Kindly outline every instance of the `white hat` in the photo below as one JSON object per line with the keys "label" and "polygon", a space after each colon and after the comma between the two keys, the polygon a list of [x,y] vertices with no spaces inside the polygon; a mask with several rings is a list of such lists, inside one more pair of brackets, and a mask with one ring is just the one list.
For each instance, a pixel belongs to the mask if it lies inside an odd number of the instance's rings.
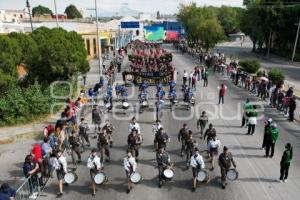
{"label": "white hat", "polygon": [[270,118],[269,117],[268,122],[272,123],[270,122],[273,122],[273,120],[274,119]]}

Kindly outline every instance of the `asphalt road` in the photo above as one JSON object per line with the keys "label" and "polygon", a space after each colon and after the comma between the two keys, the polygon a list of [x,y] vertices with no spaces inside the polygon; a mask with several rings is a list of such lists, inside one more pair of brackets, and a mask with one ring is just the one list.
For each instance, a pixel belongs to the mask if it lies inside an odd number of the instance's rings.
{"label": "asphalt road", "polygon": [[[155,199],[159,200],[166,199],[190,199],[229,200],[254,200],[291,200],[298,199],[300,192],[300,128],[299,124],[290,123],[272,110],[262,104],[261,118],[258,123],[256,133],[252,136],[245,136],[246,129],[240,128],[241,122],[241,111],[244,101],[248,97],[256,101],[255,98],[242,89],[235,86],[225,77],[218,74],[209,76],[209,87],[203,88],[202,81],[198,83],[196,98],[197,105],[190,111],[185,110],[179,105],[173,115],[167,107],[164,111],[162,121],[164,126],[171,138],[171,143],[166,147],[171,157],[171,161],[175,163],[175,176],[172,182],[167,182],[160,190],[157,185],[157,169],[154,168],[156,164],[153,149],[153,139],[152,126],[155,116],[151,109],[141,114],[133,114],[129,111],[125,115],[116,110],[116,116],[108,115],[113,121],[115,127],[114,136],[115,143],[111,151],[111,162],[105,164],[104,171],[110,181],[105,185],[98,187],[96,197],[91,196],[89,171],[86,167],[86,161],[79,165],[76,171],[79,178],[77,182],[65,189],[65,194],[61,199],[71,200],[106,199],[114,200],[137,199],[149,200]],[[207,144],[200,138],[196,128],[196,119],[204,109],[209,113],[211,123],[215,125],[219,139],[223,145],[227,145],[232,153],[237,164],[240,178],[234,182],[230,182],[226,190],[220,188],[220,173],[218,165],[210,174],[211,180],[208,184],[199,184],[195,193],[191,193],[191,170],[186,170],[185,159],[180,157],[180,144],[177,140],[177,132],[184,122],[195,132],[195,137],[201,150],[205,150]],[[130,194],[126,194],[126,181],[122,162],[127,147],[126,143],[128,132],[128,124],[131,114],[137,117],[142,131],[144,142],[141,148],[138,170],[143,175],[143,181],[134,188]],[[272,159],[263,157],[265,152],[260,149],[263,135],[263,121],[271,116],[279,125],[281,135],[276,145],[275,155]],[[294,159],[290,169],[290,175],[288,183],[281,184],[276,181],[279,177],[279,163],[286,142],[291,142],[294,147]],[[179,72],[180,78],[184,69],[190,71],[194,68],[195,61],[190,57],[181,55],[168,45],[168,50],[173,51],[173,64]],[[47,200],[54,199],[58,190],[56,178],[50,180],[46,189],[39,199]],[[217,105],[218,92],[217,87],[224,82],[228,88],[224,105]],[[129,103],[136,104],[138,92],[134,88],[134,94]],[[82,160],[87,161],[89,151],[85,151]],[[178,83],[178,92],[181,85],[181,77]],[[92,146],[96,147],[96,141],[93,139]],[[205,166],[210,169],[210,163]]]}

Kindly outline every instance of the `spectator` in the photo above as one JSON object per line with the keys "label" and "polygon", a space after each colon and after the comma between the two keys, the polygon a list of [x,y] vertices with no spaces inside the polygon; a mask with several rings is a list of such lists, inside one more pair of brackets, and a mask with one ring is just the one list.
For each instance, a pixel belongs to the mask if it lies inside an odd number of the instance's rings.
{"label": "spectator", "polygon": [[10,187],[8,183],[4,183],[1,185],[0,192],[0,200],[15,200],[16,192],[13,188]]}
{"label": "spectator", "polygon": [[25,157],[25,161],[23,165],[23,172],[26,178],[28,178],[28,179],[30,194],[29,198],[35,198],[37,194],[36,192],[35,192],[38,185],[38,178],[37,173],[39,169],[39,165],[35,162],[33,156],[30,154]]}
{"label": "spectator", "polygon": [[296,109],[297,105],[296,101],[296,97],[294,96],[290,99],[289,110],[289,121],[292,122],[294,121],[294,113]]}

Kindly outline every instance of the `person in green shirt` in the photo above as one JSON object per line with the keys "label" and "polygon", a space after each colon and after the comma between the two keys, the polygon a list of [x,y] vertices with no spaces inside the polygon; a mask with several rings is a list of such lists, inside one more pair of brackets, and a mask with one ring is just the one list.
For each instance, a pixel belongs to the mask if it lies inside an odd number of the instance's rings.
{"label": "person in green shirt", "polygon": [[290,165],[293,157],[293,148],[291,144],[289,143],[287,143],[286,147],[285,145],[285,150],[282,156],[280,164],[280,180],[279,180],[282,184],[282,182],[286,183],[287,181],[289,170]]}
{"label": "person in green shirt", "polygon": [[[276,123],[272,123],[270,128],[266,130],[265,137],[265,141],[266,149],[265,147],[266,153],[265,157],[269,157],[272,158],[274,155],[275,144],[279,136],[279,131]],[[269,155],[271,149],[271,152],[270,157]]]}
{"label": "person in green shirt", "polygon": [[204,85],[204,87],[207,87],[208,85],[208,78],[209,74],[207,70],[208,69],[206,69],[203,75]]}
{"label": "person in green shirt", "polygon": [[255,129],[257,122],[257,118],[258,114],[256,110],[256,105],[253,105],[253,109],[249,110],[247,111],[249,111],[248,114],[249,119],[248,120],[248,130],[247,134],[249,135],[253,135],[255,131]]}
{"label": "person in green shirt", "polygon": [[242,123],[241,127],[243,128],[247,123],[248,122],[248,118],[249,110],[253,109],[253,105],[251,101],[250,103],[250,99],[247,98],[243,108],[243,114]]}

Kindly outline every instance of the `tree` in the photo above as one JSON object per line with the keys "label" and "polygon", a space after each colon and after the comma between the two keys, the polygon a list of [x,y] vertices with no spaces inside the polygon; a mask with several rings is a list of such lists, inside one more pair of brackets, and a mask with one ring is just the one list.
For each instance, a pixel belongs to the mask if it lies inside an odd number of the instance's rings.
{"label": "tree", "polygon": [[161,19],[160,11],[157,11],[156,15],[156,19]]}
{"label": "tree", "polygon": [[282,71],[279,69],[273,68],[275,69],[271,69],[268,73],[268,76],[271,81],[272,81],[272,83],[276,85],[277,84],[284,81],[285,77]]}
{"label": "tree", "polygon": [[70,5],[65,9],[65,13],[69,19],[82,18],[82,14],[80,13],[76,7],[77,6],[75,6],[71,4],[72,5]]}
{"label": "tree", "polygon": [[33,8],[32,10],[32,14],[34,17],[46,14],[52,15],[54,13],[48,8],[40,5],[38,6]]}
{"label": "tree", "polygon": [[240,24],[239,26],[240,18],[240,17],[242,10],[238,8],[236,8],[225,6],[223,6],[219,9],[218,14],[218,19],[223,27],[226,34],[227,36],[228,34],[237,33],[240,29]]}
{"label": "tree", "polygon": [[17,70],[17,65],[20,63],[21,59],[21,49],[16,40],[7,36],[2,35],[1,37],[0,35],[0,91],[3,92],[3,89],[7,88],[8,86],[17,81],[18,77]]}
{"label": "tree", "polygon": [[211,7],[197,7],[195,3],[191,3],[190,5],[180,5],[180,9],[177,17],[180,22],[182,22],[187,32],[189,45],[196,45],[194,44],[201,45],[207,51],[212,48],[220,41],[224,39],[224,31],[217,18],[217,8]]}
{"label": "tree", "polygon": [[35,40],[38,45],[39,56],[35,63],[29,68],[30,75],[33,80],[37,79],[39,82],[50,83],[56,80],[69,80],[73,76],[80,72],[84,73],[89,70],[89,65],[86,59],[87,55],[83,40],[77,33],[73,32],[68,32],[61,28],[57,29],[49,29],[44,27],[35,30],[32,34],[33,39]]}
{"label": "tree", "polygon": [[31,36],[22,33],[18,33],[14,32],[7,35],[11,38],[15,39],[20,47],[22,52],[21,59],[19,64],[25,64],[26,66],[30,66],[34,62],[38,55],[38,50],[36,42],[32,38]]}

